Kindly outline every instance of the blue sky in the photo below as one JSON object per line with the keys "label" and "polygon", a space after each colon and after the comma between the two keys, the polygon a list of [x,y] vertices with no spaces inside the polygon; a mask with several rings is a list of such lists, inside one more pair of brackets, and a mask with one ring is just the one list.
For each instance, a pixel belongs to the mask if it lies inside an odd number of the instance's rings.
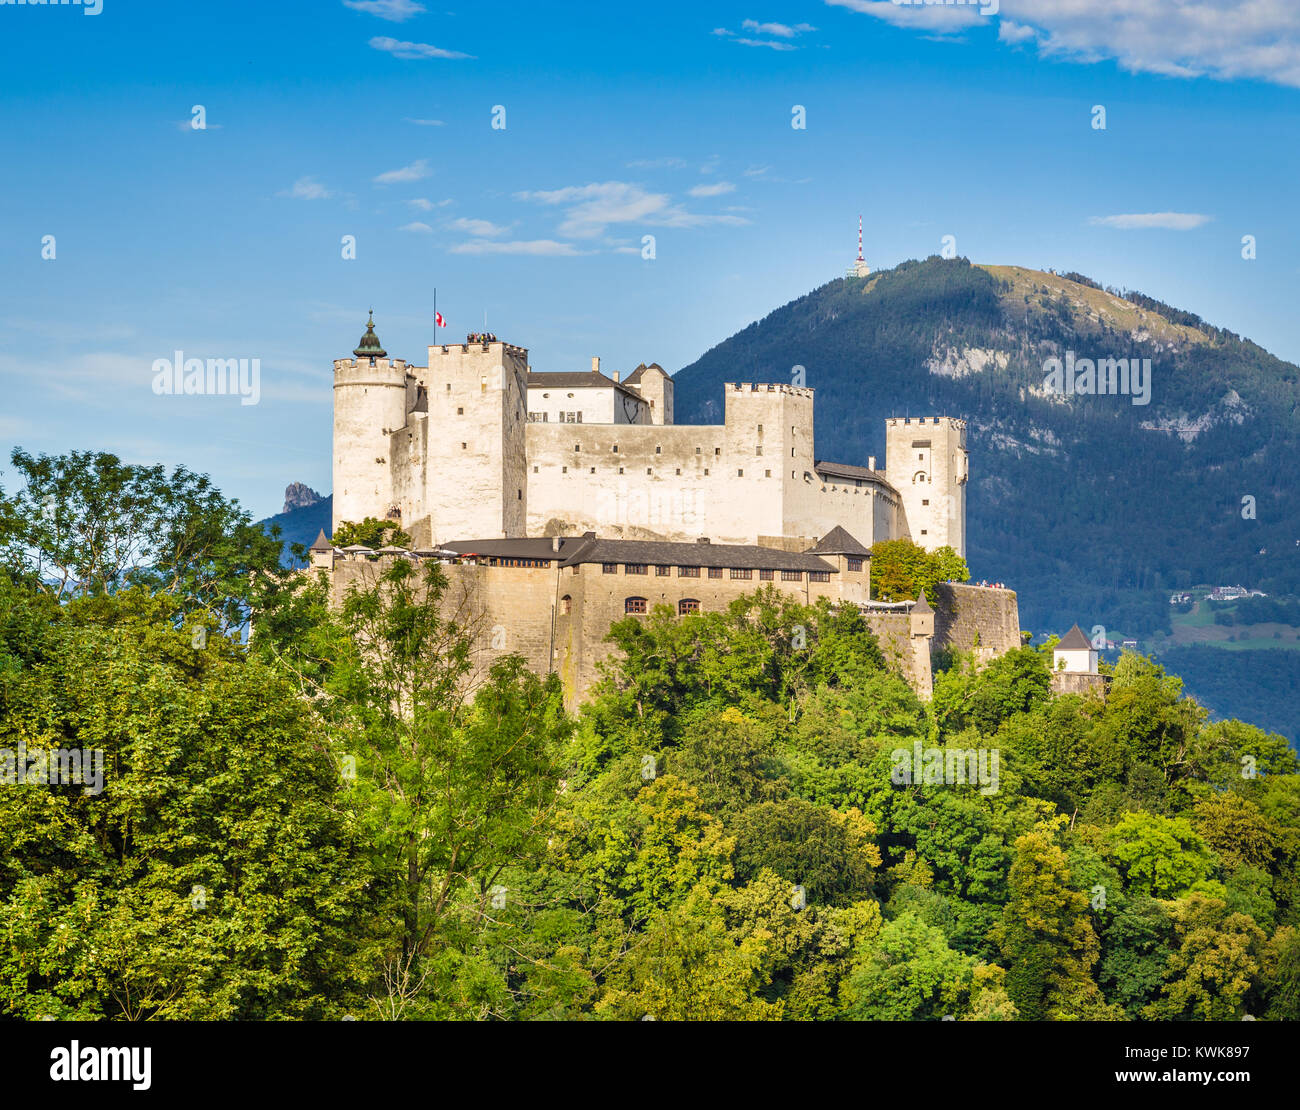
{"label": "blue sky", "polygon": [[[331,362],[355,346],[371,304],[387,351],[423,365],[436,288],[450,339],[484,327],[529,349],[535,369],[580,369],[596,354],[610,370],[656,360],[673,372],[753,320],[846,270],[863,214],[868,262],[876,268],[939,252],[945,234],[971,260],[1077,271],[1165,299],[1300,362],[1300,238],[1295,203],[1300,144],[1300,10],[1289,0],[1001,0],[997,12],[870,0],[548,5],[483,1],[448,9],[432,0],[227,0],[216,6],[157,0],[104,0],[97,16],[80,7],[0,3],[0,136],[8,156],[0,192],[0,388],[0,485],[13,486],[10,447],[52,452],[92,448],[206,472],[259,516],[277,511],[289,480],[330,490]],[[152,364],[179,349],[188,357],[261,359],[259,404],[224,397],[155,395]],[[1242,236],[1256,236],[1258,258],[1242,260]],[[1106,106],[1106,130],[1093,129],[1093,105]],[[341,257],[345,235],[356,236],[356,259]],[[806,129],[791,127],[794,105],[805,109]],[[655,236],[655,258],[642,258],[644,235]],[[206,130],[192,128],[194,106],[204,107]],[[44,236],[54,236],[54,260],[42,259]]]}

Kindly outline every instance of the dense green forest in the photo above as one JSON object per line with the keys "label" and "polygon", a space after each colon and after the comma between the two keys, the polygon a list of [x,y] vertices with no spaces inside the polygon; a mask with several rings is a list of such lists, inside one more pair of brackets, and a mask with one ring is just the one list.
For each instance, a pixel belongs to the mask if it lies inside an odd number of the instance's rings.
{"label": "dense green forest", "polygon": [[0,751],[0,774],[14,774],[14,751],[102,750],[102,791],[76,784],[0,785],[0,1014],[12,1018],[160,1018],[955,1020],[1298,1018],[1300,1010],[1300,764],[1283,738],[1235,721],[1212,723],[1163,668],[1130,653],[1115,665],[1106,698],[1051,695],[1048,654],[1028,646],[982,666],[954,657],[926,705],[891,671],[857,610],[799,606],[768,588],[720,611],[677,618],[664,609],[613,625],[614,658],[588,704],[568,716],[556,676],[535,676],[509,655],[478,675],[469,636],[427,603],[447,586],[437,564],[401,561],[331,609],[323,581],[281,570],[279,545],[193,474],[121,466],[111,455],[16,459],[27,486],[0,500]]}

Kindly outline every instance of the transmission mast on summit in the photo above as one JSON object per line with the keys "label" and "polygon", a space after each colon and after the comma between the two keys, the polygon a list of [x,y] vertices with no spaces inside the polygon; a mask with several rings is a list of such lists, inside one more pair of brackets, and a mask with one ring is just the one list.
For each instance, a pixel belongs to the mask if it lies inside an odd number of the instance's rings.
{"label": "transmission mast on summit", "polygon": [[858,253],[852,269],[848,271],[848,276],[867,277],[871,271],[865,260],[863,254],[863,245],[862,218],[860,214],[859,218],[858,241]]}

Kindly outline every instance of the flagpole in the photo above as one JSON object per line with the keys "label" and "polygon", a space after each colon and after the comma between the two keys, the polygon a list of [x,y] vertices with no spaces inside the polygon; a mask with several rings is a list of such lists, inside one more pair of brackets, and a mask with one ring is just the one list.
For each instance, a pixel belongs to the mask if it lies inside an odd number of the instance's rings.
{"label": "flagpole", "polygon": [[436,307],[437,295],[436,286],[434,289],[434,307],[435,311],[434,330],[435,346],[437,346],[437,338],[438,316]]}

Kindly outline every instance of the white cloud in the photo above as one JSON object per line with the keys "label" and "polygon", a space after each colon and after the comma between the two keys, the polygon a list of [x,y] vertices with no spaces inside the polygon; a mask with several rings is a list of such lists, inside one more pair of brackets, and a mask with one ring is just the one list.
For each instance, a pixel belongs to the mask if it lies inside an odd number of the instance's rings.
{"label": "white cloud", "polygon": [[391,22],[403,22],[426,10],[423,5],[412,0],[342,0],[345,7],[373,15]]}
{"label": "white cloud", "polygon": [[427,212],[438,208],[448,206],[455,202],[451,199],[446,199],[436,202],[422,197],[418,198],[407,199],[407,203],[418,210]]}
{"label": "white cloud", "polygon": [[399,228],[399,230],[411,232],[426,233],[432,233],[432,227],[426,223],[418,221],[414,221]]}
{"label": "white cloud", "polygon": [[[1300,6],[1293,0],[1000,0],[999,39],[1011,43],[1034,43],[1040,56],[1082,63],[1112,60],[1125,70],[1182,78],[1207,77],[1223,80],[1252,79],[1300,88]],[[926,30],[955,31],[993,22],[980,16],[980,7],[895,4],[887,0],[825,0],[829,5],[847,8],[897,25]]]}
{"label": "white cloud", "polygon": [[510,241],[506,242],[483,239],[478,239],[456,245],[450,248],[450,252],[460,254],[495,255],[568,256],[574,256],[589,252],[578,251],[570,244],[548,239],[525,241]]}
{"label": "white cloud", "polygon": [[590,238],[602,235],[610,224],[628,223],[685,228],[717,223],[742,224],[749,222],[736,216],[694,214],[673,203],[667,194],[648,192],[636,184],[612,181],[545,191],[520,192],[515,198],[565,208],[565,217],[558,230],[561,235],[572,238]]}
{"label": "white cloud", "polygon": [[406,117],[404,121],[421,126],[445,126],[445,121],[434,119],[425,119]]}
{"label": "white cloud", "polygon": [[450,222],[447,226],[455,230],[464,232],[478,238],[493,238],[504,234],[510,229],[486,220],[461,217]]}
{"label": "white cloud", "polygon": [[405,183],[427,178],[432,172],[428,167],[427,159],[420,159],[410,165],[383,173],[372,179],[375,184],[384,185],[399,183]]}
{"label": "white cloud", "polygon": [[742,24],[742,29],[760,34],[774,35],[785,38],[794,38],[797,34],[814,31],[816,28],[804,22],[793,26],[772,22],[762,23],[747,18]]}
{"label": "white cloud", "polygon": [[426,59],[430,58],[451,59],[467,59],[475,56],[455,51],[451,51],[428,44],[402,41],[381,36],[370,39],[369,44],[374,49],[389,53],[398,58],[405,59]]}
{"label": "white cloud", "polygon": [[1190,230],[1199,227],[1208,222],[1212,218],[1206,215],[1191,213],[1160,212],[1155,213],[1120,214],[1100,217],[1091,217],[1088,222],[1094,226],[1102,226],[1120,229],[1149,229]]}
{"label": "white cloud", "polygon": [[775,22],[762,22],[751,19],[744,19],[741,25],[742,31],[755,35],[772,36],[767,38],[740,37],[734,32],[724,27],[718,27],[711,30],[712,35],[728,38],[740,45],[755,47],[765,47],[780,51],[791,51],[799,48],[790,41],[802,34],[813,32],[816,28],[806,22],[792,25]]}
{"label": "white cloud", "polygon": [[759,177],[764,175],[770,170],[770,166],[766,165],[760,166],[752,166],[743,171],[744,175],[748,177]]}
{"label": "white cloud", "polygon": [[695,186],[688,190],[688,195],[695,198],[700,198],[718,196],[734,191],[735,185],[728,182],[719,182],[712,184],[703,184]]}
{"label": "white cloud", "polygon": [[310,200],[329,199],[335,195],[332,191],[311,177],[304,177],[297,180],[290,189],[281,191],[276,195],[300,199]]}

